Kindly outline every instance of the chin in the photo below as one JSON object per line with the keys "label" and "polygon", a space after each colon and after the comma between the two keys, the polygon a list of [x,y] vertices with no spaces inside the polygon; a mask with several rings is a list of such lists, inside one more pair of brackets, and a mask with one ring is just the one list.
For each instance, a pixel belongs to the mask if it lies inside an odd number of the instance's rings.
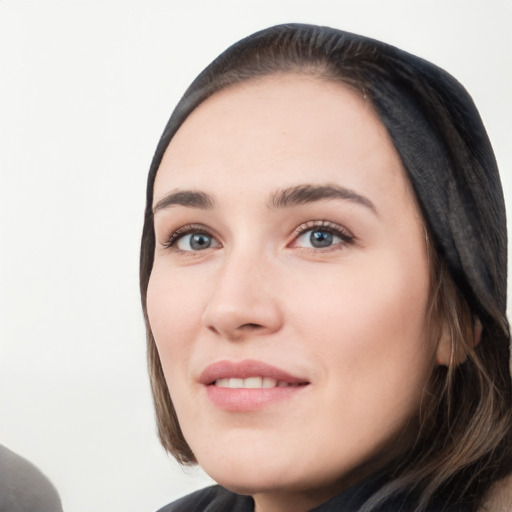
{"label": "chin", "polygon": [[[277,455],[273,456],[267,454],[255,453],[251,454],[246,450],[242,453],[238,450],[235,455],[220,454],[212,459],[197,458],[199,463],[203,470],[213,479],[222,486],[236,493],[250,495],[286,488],[301,487],[302,481],[307,482],[308,471],[305,467],[303,472],[298,463],[290,465]],[[289,468],[295,468],[292,472]]]}
{"label": "chin", "polygon": [[344,472],[340,465],[335,468],[321,463],[316,469],[314,460],[309,462],[304,458],[297,458],[297,451],[293,451],[293,463],[284,455],[275,453],[271,454],[256,450],[252,453],[248,450],[236,451],[236,456],[232,455],[234,451],[228,456],[224,453],[212,458],[199,458],[198,461],[200,465],[212,479],[222,486],[239,494],[248,495],[281,493],[307,493],[315,489],[333,485],[337,486],[342,481]]}
{"label": "chin", "polygon": [[305,473],[301,479],[298,475],[290,475],[288,471],[284,478],[281,474],[267,471],[264,469],[253,472],[253,468],[245,468],[243,472],[238,474],[228,473],[219,474],[218,472],[209,475],[218,483],[233,492],[244,495],[268,494],[292,492],[302,492],[312,485],[312,483]]}

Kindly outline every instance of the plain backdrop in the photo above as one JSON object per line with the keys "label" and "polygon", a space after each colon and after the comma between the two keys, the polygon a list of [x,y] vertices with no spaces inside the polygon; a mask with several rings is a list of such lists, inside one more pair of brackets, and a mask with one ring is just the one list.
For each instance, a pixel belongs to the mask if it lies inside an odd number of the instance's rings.
{"label": "plain backdrop", "polygon": [[329,25],[381,39],[417,54],[449,70],[467,87],[479,108],[495,148],[508,204],[512,210],[512,30],[512,0],[349,1],[337,0],[178,1],[136,0],[0,0],[0,441],[39,465],[59,488],[66,512],[152,512],[171,500],[207,483],[207,478],[196,470],[184,471],[163,452],[157,441],[145,364],[145,339],[138,292],[138,253],[143,211],[146,173],[160,133],[174,105],[195,75],[228,45],[250,33],[270,25],[293,21]]}

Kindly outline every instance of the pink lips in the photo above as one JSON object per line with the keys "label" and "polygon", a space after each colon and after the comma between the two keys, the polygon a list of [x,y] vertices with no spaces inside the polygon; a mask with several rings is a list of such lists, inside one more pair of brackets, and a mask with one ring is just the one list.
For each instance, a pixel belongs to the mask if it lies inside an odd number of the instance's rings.
{"label": "pink lips", "polygon": [[[292,375],[280,369],[262,362],[253,360],[245,360],[240,362],[222,361],[210,365],[199,375],[199,382],[204,385],[209,399],[218,407],[227,411],[246,411],[257,410],[272,402],[289,398],[303,390],[310,383],[306,380]],[[272,382],[277,383],[272,387],[253,387],[255,388],[239,387],[229,387],[227,381],[235,378],[237,383],[246,379],[255,380],[251,378],[260,378],[264,380],[267,386],[272,386]],[[231,380],[231,385],[235,381]]]}

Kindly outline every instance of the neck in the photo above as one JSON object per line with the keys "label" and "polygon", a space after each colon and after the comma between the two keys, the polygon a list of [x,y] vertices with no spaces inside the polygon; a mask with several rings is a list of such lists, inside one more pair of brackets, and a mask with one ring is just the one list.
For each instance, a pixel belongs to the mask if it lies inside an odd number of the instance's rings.
{"label": "neck", "polygon": [[[333,482],[320,486],[316,486],[309,481],[309,488],[293,489],[273,489],[267,492],[263,491],[252,495],[255,503],[255,512],[307,512],[319,506],[334,497],[367,479],[372,475],[376,475],[385,467],[397,458],[397,452],[402,454],[403,450],[402,442],[395,443],[394,450],[389,450],[386,455],[373,458]],[[367,492],[373,493],[382,485],[381,478],[369,479],[368,488],[361,494],[364,502],[368,497]],[[354,496],[351,494],[347,497],[351,502]]]}

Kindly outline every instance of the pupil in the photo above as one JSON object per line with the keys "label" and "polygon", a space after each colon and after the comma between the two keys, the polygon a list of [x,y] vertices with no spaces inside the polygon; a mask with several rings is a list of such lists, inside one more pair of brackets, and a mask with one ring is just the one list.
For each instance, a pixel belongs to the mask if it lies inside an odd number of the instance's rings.
{"label": "pupil", "polygon": [[209,247],[211,243],[211,237],[208,235],[200,233],[196,233],[191,236],[190,241],[190,245],[193,250],[200,250],[205,249]]}
{"label": "pupil", "polygon": [[310,241],[313,247],[318,248],[327,247],[332,245],[333,237],[331,233],[324,231],[313,231],[310,236]]}

